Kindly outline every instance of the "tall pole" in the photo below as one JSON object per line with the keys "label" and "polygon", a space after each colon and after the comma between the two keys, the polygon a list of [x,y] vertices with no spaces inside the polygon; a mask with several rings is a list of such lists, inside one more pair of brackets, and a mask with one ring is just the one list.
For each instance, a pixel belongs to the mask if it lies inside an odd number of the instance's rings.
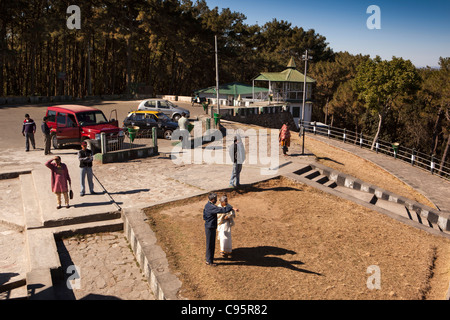
{"label": "tall pole", "polygon": [[217,113],[220,114],[220,110],[219,93],[219,75],[218,62],[218,58],[217,39],[217,34],[215,37],[215,55],[216,73],[216,89],[217,107]]}
{"label": "tall pole", "polygon": [[303,156],[304,154],[304,146],[305,130],[304,123],[305,115],[305,111],[306,91],[306,86],[307,68],[307,64],[309,59],[312,59],[312,57],[308,56],[308,50],[306,50],[305,54],[303,57],[303,58],[305,61],[304,82],[303,93],[302,114],[301,121],[301,132],[303,136],[302,153]]}
{"label": "tall pole", "polygon": [[306,79],[307,69],[308,55],[308,51],[307,49],[304,56],[303,56],[305,60],[305,66],[304,79],[303,96],[302,113],[301,121],[303,122],[301,124],[303,128],[303,124],[305,117],[305,109],[306,91]]}
{"label": "tall pole", "polygon": [[92,89],[91,72],[91,51],[92,49],[89,42],[91,41],[89,39],[88,44],[88,57],[87,70],[88,76],[87,74],[88,80],[88,96],[92,96]]}

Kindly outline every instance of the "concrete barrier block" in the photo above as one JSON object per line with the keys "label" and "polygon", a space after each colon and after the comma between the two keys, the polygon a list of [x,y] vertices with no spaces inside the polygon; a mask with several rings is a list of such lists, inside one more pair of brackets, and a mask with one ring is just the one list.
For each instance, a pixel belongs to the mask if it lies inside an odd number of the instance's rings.
{"label": "concrete barrier block", "polygon": [[438,221],[438,226],[444,231],[450,231],[450,221],[448,216],[439,216]]}
{"label": "concrete barrier block", "polygon": [[435,224],[437,223],[439,218],[439,214],[436,213],[432,211],[430,211],[428,212],[428,216],[427,218],[429,222],[430,220],[430,222]]}
{"label": "concrete barrier block", "polygon": [[405,198],[401,196],[399,196],[397,200],[397,203],[402,204],[406,204],[408,200],[408,199]]}
{"label": "concrete barrier block", "polygon": [[348,188],[351,188],[352,189],[354,184],[354,180],[348,177],[345,178],[344,186]]}

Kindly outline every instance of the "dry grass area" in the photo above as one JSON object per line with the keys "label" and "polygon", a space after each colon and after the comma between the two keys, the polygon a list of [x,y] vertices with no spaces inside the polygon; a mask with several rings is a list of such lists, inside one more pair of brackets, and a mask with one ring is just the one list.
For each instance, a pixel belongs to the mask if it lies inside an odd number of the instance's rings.
{"label": "dry grass area", "polygon": [[[324,165],[350,175],[368,183],[375,185],[381,188],[392,192],[396,194],[418,202],[428,206],[432,208],[436,208],[432,202],[422,194],[406,184],[379,166],[356,155],[313,138],[305,135],[305,149],[316,156],[316,161]],[[295,153],[299,154],[302,143],[301,139],[295,131],[291,136],[291,143],[290,154]],[[255,125],[232,123],[234,124],[227,124],[227,128],[238,129],[253,129],[258,130],[263,128]]]}
{"label": "dry grass area", "polygon": [[[180,296],[184,298],[222,300],[246,299],[292,300],[325,299],[444,299],[450,278],[450,240],[432,235],[345,200],[284,178],[279,178],[228,192],[230,203],[239,209],[232,232],[233,238],[233,257],[229,259],[217,259],[218,268],[205,266],[205,239],[202,211],[207,199],[198,197],[161,206],[145,209],[149,221],[158,238],[158,243],[167,254],[171,269],[183,283]],[[379,266],[381,273],[381,290],[369,290],[366,283],[370,275],[367,271],[368,266]],[[217,241],[216,258],[219,251]]]}
{"label": "dry grass area", "polygon": [[[405,197],[433,208],[436,206],[424,196],[388,172],[373,163],[344,150],[332,146],[328,144],[306,136],[305,143],[305,148],[316,156],[316,161],[324,165],[355,177],[401,196]],[[294,143],[299,144],[301,143],[298,136],[294,136]]]}

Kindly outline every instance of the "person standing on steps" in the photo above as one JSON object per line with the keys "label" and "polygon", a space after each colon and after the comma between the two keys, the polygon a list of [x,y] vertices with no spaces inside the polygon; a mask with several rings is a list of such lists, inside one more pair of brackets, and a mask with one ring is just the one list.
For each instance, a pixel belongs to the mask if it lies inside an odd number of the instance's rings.
{"label": "person standing on steps", "polygon": [[34,149],[36,149],[35,140],[34,135],[36,131],[36,125],[33,119],[31,119],[29,114],[25,114],[25,119],[23,122],[22,133],[26,140],[26,152],[28,152],[30,148],[29,148],[30,141],[33,148]]}
{"label": "person standing on steps", "polygon": [[69,187],[71,190],[71,180],[67,166],[61,162],[61,158],[58,156],[56,156],[48,161],[44,164],[52,171],[51,176],[51,184],[52,192],[56,193],[57,199],[57,209],[61,209],[61,195],[63,195],[65,200],[66,208],[70,208],[69,201]]}
{"label": "person standing on steps", "polygon": [[78,157],[80,170],[80,180],[81,188],[80,195],[82,198],[85,194],[85,181],[87,177],[89,190],[91,194],[97,194],[94,192],[93,175],[92,167],[93,161],[93,154],[91,150],[87,149],[87,144],[84,140],[81,145],[81,149],[78,153]]}

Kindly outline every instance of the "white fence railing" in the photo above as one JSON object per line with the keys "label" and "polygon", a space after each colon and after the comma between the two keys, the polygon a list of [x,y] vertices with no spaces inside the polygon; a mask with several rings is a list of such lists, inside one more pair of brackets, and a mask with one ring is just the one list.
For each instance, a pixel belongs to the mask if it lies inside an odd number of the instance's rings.
{"label": "white fence railing", "polygon": [[[400,144],[377,140],[373,151],[391,156],[395,159],[409,163],[413,166],[416,166],[449,181],[450,181],[450,165],[449,160],[442,164],[440,159],[439,159],[434,155],[429,155],[410,148],[405,147]],[[341,140],[345,143],[350,143],[357,145],[361,148],[371,149],[374,137],[339,128],[327,126],[322,124],[310,123],[303,123],[306,132],[327,137],[331,139]]]}

